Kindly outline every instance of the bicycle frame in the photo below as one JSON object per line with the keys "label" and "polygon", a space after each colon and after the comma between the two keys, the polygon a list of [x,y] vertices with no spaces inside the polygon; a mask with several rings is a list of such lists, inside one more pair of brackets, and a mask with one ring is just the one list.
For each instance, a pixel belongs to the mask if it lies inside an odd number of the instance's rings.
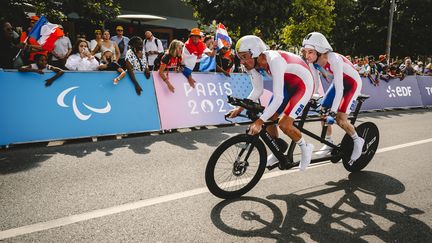
{"label": "bicycle frame", "polygon": [[[307,122],[315,122],[319,121],[321,122],[325,121],[325,118],[308,118],[308,113],[312,105],[319,101],[312,99],[308,103],[304,109],[300,118],[295,120],[294,125],[299,130],[303,133],[320,142],[329,146],[333,149],[332,155],[327,157],[312,159],[311,164],[329,160],[336,162],[340,160],[342,151],[339,146],[329,142],[325,140],[325,136],[327,129],[327,123],[322,128],[321,137],[304,128],[304,124]],[[293,140],[291,142],[286,154],[282,152],[274,139],[270,135],[267,131],[267,126],[277,124],[278,120],[272,122],[268,122],[264,123],[263,128],[258,135],[269,148],[272,152],[279,160],[279,169],[288,169],[298,165],[298,162],[294,162],[293,154],[296,144]],[[347,118],[351,120],[351,124],[354,125],[357,119],[358,114],[364,101],[369,96],[358,96],[356,107],[352,115]]]}

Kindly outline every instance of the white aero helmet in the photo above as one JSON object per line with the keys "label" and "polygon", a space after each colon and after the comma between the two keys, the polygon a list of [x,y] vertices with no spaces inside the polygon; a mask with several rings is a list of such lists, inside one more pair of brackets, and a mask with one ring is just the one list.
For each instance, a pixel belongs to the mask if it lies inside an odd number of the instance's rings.
{"label": "white aero helmet", "polygon": [[250,52],[253,58],[257,58],[261,53],[269,49],[267,45],[258,37],[253,35],[248,35],[241,37],[237,42],[235,48],[237,54],[237,56],[239,52]]}
{"label": "white aero helmet", "polygon": [[303,40],[302,47],[305,48],[310,48],[315,49],[317,52],[322,53],[326,53],[333,50],[331,46],[324,35],[318,32],[310,32]]}

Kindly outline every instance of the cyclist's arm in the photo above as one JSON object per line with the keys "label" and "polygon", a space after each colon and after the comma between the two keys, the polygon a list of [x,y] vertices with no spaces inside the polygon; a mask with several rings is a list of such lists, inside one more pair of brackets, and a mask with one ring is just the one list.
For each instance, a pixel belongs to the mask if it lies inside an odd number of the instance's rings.
{"label": "cyclist's arm", "polygon": [[318,94],[319,93],[319,89],[321,81],[320,77],[319,72],[314,66],[312,63],[307,64],[309,65],[310,70],[311,70],[314,81],[314,94]]}
{"label": "cyclist's arm", "polygon": [[337,113],[341,100],[342,100],[344,87],[343,86],[343,61],[338,55],[334,53],[330,53],[329,58],[328,56],[328,61],[332,69],[334,77],[333,84],[334,82],[335,92],[335,96],[332,104],[331,111]]}
{"label": "cyclist's arm", "polygon": [[247,98],[253,100],[253,101],[257,101],[260,97],[262,94],[264,90],[263,78],[262,76],[257,70],[253,69],[252,70],[248,70],[247,72],[250,76],[253,88],[251,92]]}
{"label": "cyclist's arm", "polygon": [[263,113],[260,118],[262,120],[265,122],[273,116],[283,102],[284,96],[284,75],[286,67],[286,62],[282,57],[278,56],[270,60],[268,64],[272,75],[273,87],[273,99],[271,103],[266,107]]}

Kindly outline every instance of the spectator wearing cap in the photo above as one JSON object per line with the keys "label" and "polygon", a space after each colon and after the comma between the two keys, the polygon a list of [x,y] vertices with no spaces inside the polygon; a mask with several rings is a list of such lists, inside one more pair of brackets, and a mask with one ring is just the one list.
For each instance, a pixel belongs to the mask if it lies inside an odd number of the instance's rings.
{"label": "spectator wearing cap", "polygon": [[164,53],[164,50],[162,42],[151,33],[153,32],[147,31],[145,33],[144,50],[145,56],[146,54],[147,61],[150,71],[154,71],[154,62],[155,60],[158,56],[159,55]]}
{"label": "spectator wearing cap", "polygon": [[29,37],[29,34],[35,24],[39,19],[39,17],[37,16],[31,16],[29,20],[29,26],[27,30],[22,32],[20,39],[20,42],[23,43],[24,55],[25,56],[23,60],[26,63],[30,63],[35,61],[33,57],[37,54],[41,54],[47,56],[48,52],[43,50],[43,49],[39,44],[36,39],[32,38],[34,37]]}
{"label": "spectator wearing cap", "polygon": [[186,42],[182,54],[182,58],[184,62],[185,66],[183,70],[183,74],[187,79],[191,87],[194,88],[196,81],[192,77],[192,71],[196,69],[193,68],[196,66],[197,60],[201,58],[205,51],[206,47],[201,38],[201,32],[199,28],[193,28],[190,33],[189,38]]}
{"label": "spectator wearing cap", "polygon": [[95,49],[97,45],[101,43],[103,39],[102,38],[102,31],[99,29],[97,29],[94,31],[95,39],[91,40],[90,43],[90,49],[96,58],[99,60],[101,59],[101,53],[100,51],[96,52],[93,52]]}
{"label": "spectator wearing cap", "polygon": [[[64,70],[66,61],[72,50],[72,47],[70,39],[65,35],[61,37],[55,42],[53,51],[51,53],[52,55],[51,60],[51,64],[58,67]],[[63,26],[59,25],[59,28],[63,30]]]}
{"label": "spectator wearing cap", "polygon": [[117,26],[116,29],[116,35],[112,37],[111,36],[111,41],[115,42],[117,44],[120,54],[120,56],[118,60],[118,64],[120,64],[120,66],[124,68],[126,64],[125,61],[126,52],[127,52],[130,39],[128,37],[124,36],[124,31],[123,26]]}

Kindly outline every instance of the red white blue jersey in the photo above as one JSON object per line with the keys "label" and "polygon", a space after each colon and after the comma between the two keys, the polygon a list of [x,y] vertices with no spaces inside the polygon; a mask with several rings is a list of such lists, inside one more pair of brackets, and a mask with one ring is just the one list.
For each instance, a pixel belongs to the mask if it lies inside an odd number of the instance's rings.
{"label": "red white blue jersey", "polygon": [[329,108],[334,112],[342,112],[349,113],[351,105],[360,93],[362,86],[362,81],[358,72],[350,61],[338,53],[330,52],[328,55],[328,61],[324,68],[314,63],[314,68],[321,73],[326,80],[332,83],[327,91],[323,102],[323,106]]}
{"label": "red white blue jersey", "polygon": [[[299,56],[285,51],[279,51],[269,50],[263,52],[267,58],[268,67],[265,71],[272,80],[273,84],[273,98],[269,105],[266,108],[260,118],[264,121],[266,121],[276,113],[276,112],[280,114],[280,107],[286,115],[295,118],[299,115],[310,99],[313,93],[314,87],[314,81],[313,76],[308,64]],[[247,72],[251,74],[253,89],[248,98],[256,101],[262,94],[264,90],[263,77],[255,68]]]}

